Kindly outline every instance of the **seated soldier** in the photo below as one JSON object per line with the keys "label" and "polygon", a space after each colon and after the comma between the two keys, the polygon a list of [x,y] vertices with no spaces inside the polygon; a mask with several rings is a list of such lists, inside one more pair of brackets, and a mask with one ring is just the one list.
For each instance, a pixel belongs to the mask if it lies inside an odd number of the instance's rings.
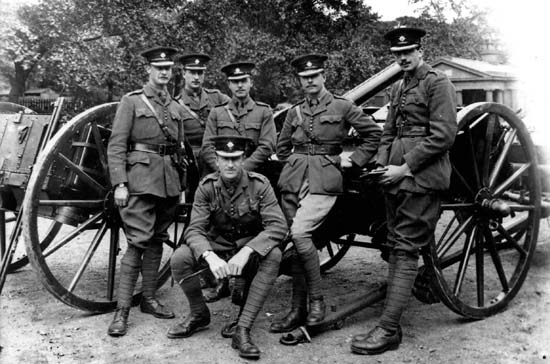
{"label": "seated soldier", "polygon": [[202,180],[196,192],[192,210],[190,223],[184,235],[185,244],[177,249],[171,259],[171,267],[173,276],[183,289],[190,306],[190,313],[186,320],[170,328],[167,335],[170,338],[185,338],[210,324],[210,314],[202,294],[198,276],[193,274],[202,266],[207,266],[218,280],[231,276],[239,277],[257,262],[258,268],[251,281],[246,300],[240,314],[232,338],[232,347],[239,350],[240,357],[257,359],[260,355],[260,351],[250,338],[250,330],[277,277],[281,258],[280,244],[287,231],[285,220],[269,181],[264,176],[243,169],[244,151],[249,138],[237,136],[220,136],[212,138],[216,151],[216,162],[220,171],[208,175]]}

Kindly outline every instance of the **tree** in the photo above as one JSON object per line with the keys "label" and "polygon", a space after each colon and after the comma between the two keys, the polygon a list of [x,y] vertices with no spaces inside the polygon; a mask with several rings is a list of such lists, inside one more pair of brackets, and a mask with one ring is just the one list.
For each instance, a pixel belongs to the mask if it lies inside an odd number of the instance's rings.
{"label": "tree", "polygon": [[[139,53],[146,48],[161,44],[177,46],[184,52],[205,52],[213,58],[206,81],[209,86],[226,90],[225,77],[219,70],[223,65],[236,60],[253,60],[259,69],[255,77],[254,98],[274,105],[283,101],[295,101],[301,96],[289,61],[307,51],[329,54],[326,70],[327,86],[338,94],[348,90],[393,62],[383,36],[396,22],[382,22],[362,0],[202,0],[184,1],[162,0],[143,0],[138,2],[118,0],[42,0],[39,4],[23,7],[18,14],[20,23],[0,38],[6,45],[2,56],[13,63],[10,78],[13,94],[21,94],[29,81],[80,97],[87,106],[115,99],[124,93],[141,86],[144,80],[144,63]],[[428,61],[440,55],[447,55],[478,58],[485,38],[486,26],[482,12],[458,12],[451,20],[445,18],[449,4],[462,11],[465,0],[412,0],[426,5],[419,17],[398,19],[403,23],[422,26],[430,32],[425,52]],[[181,86],[176,79],[175,92]]]}

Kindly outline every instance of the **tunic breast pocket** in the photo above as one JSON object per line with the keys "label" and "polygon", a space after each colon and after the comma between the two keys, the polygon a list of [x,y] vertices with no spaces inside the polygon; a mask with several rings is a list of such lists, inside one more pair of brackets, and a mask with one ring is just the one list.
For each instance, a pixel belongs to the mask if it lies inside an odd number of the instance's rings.
{"label": "tunic breast pocket", "polygon": [[256,142],[258,141],[261,127],[261,123],[245,123],[244,126],[247,136],[251,138]]}
{"label": "tunic breast pocket", "polygon": [[232,135],[236,134],[236,133],[233,122],[229,121],[218,121],[217,126],[218,135]]}
{"label": "tunic breast pocket", "polygon": [[410,121],[414,121],[419,118],[416,116],[426,116],[428,112],[428,103],[427,99],[424,95],[415,93],[405,95],[405,111],[409,117],[409,119],[416,119]]}
{"label": "tunic breast pocket", "polygon": [[320,119],[320,129],[318,134],[322,139],[326,140],[330,140],[339,139],[343,137],[343,125],[341,115],[321,115],[319,121]]}
{"label": "tunic breast pocket", "polygon": [[238,213],[240,217],[242,217],[246,215],[255,215],[258,213],[259,207],[259,200],[255,200],[249,199],[251,200],[246,200],[239,204],[238,209]]}

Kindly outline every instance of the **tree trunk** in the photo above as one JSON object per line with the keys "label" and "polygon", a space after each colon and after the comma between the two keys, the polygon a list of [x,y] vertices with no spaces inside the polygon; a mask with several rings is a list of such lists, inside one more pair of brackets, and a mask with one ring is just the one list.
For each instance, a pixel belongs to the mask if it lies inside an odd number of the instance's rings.
{"label": "tree trunk", "polygon": [[16,103],[18,98],[23,96],[25,91],[26,86],[26,82],[32,70],[33,66],[25,65],[23,60],[14,62],[15,73],[14,77],[10,77],[10,85],[11,87],[9,95],[9,100]]}

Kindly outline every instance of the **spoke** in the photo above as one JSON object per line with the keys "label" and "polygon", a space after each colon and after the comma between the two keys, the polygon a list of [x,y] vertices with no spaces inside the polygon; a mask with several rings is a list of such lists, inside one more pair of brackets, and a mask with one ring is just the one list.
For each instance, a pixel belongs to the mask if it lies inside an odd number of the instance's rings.
{"label": "spoke", "polygon": [[441,207],[442,210],[453,210],[464,209],[474,207],[474,203],[448,203],[446,204],[442,204]]}
{"label": "spoke", "polygon": [[178,249],[177,248],[177,247],[176,243],[169,240],[167,241],[166,241],[163,243],[167,245],[174,250]]}
{"label": "spoke", "polygon": [[523,247],[521,247],[517,240],[513,237],[511,235],[500,223],[497,228],[497,231],[518,251],[522,258],[526,258],[524,257],[528,254],[527,253]]}
{"label": "spoke", "polygon": [[476,242],[476,277],[477,297],[477,301],[478,307],[484,307],[484,252],[483,239],[479,238]]}
{"label": "spoke", "polygon": [[80,280],[84,272],[97,249],[102,240],[102,239],[105,234],[107,230],[107,223],[104,223],[101,228],[97,230],[96,234],[89,247],[79,267],[68,288],[68,291],[72,293]]}
{"label": "spoke", "polygon": [[99,160],[102,166],[105,176],[108,172],[107,155],[106,149],[103,143],[99,129],[96,122],[94,121],[90,123],[93,137],[95,144],[96,145],[99,157]]}
{"label": "spoke", "polygon": [[334,252],[332,248],[331,242],[330,241],[328,242],[326,247],[328,252],[330,256],[330,257],[334,257]]}
{"label": "spoke", "polygon": [[458,179],[467,190],[473,198],[474,195],[475,197],[475,194],[471,188],[471,187],[465,178],[458,170],[455,166],[455,165],[451,163],[452,169],[455,174],[458,178]]}
{"label": "spoke", "polygon": [[448,233],[453,225],[454,225],[455,221],[458,221],[456,213],[453,216],[453,217],[448,223],[440,238],[436,244],[436,251],[440,249],[441,244],[446,238]]}
{"label": "spoke", "polygon": [[104,203],[104,199],[94,199],[92,200],[39,200],[39,205],[44,206],[68,206],[82,208],[90,208],[97,209],[102,207]]}
{"label": "spoke", "polygon": [[466,134],[467,139],[469,148],[468,151],[470,155],[472,162],[472,166],[474,173],[474,177],[475,187],[478,191],[481,187],[481,183],[479,173],[479,168],[477,163],[476,154],[475,150],[474,149],[473,141],[470,129],[467,129],[465,134]]}
{"label": "spoke", "polygon": [[489,230],[486,227],[483,231],[483,233],[487,242],[488,249],[492,259],[494,265],[496,270],[504,292],[508,292],[509,290],[508,282],[499,256],[496,247],[493,236]]}
{"label": "spoke", "polygon": [[508,178],[499,186],[497,187],[493,193],[494,198],[499,196],[519,178],[520,178],[523,173],[531,166],[531,163],[527,163],[523,165]]}
{"label": "spoke", "polygon": [[471,252],[472,246],[473,246],[478,234],[476,233],[478,232],[477,225],[474,225],[472,231],[468,234],[466,242],[464,246],[462,256],[462,260],[460,261],[459,270],[456,278],[454,290],[453,294],[457,297],[460,293],[461,288],[463,283],[469,260]]}
{"label": "spoke", "polygon": [[495,164],[490,176],[488,186],[489,188],[493,188],[497,178],[503,165],[505,161],[511,146],[515,138],[517,133],[517,129],[513,129],[509,135],[501,152],[498,159]]}
{"label": "spoke", "polygon": [[441,244],[438,243],[439,246],[437,250],[437,254],[440,260],[454,244],[460,236],[465,231],[471,226],[473,217],[471,216],[460,225],[458,225],[452,234],[447,241]]}
{"label": "spoke", "polygon": [[484,143],[485,141],[485,147],[483,152],[483,156],[481,174],[482,172],[481,182],[483,186],[488,186],[488,178],[492,147],[494,132],[495,120],[495,116],[491,115],[486,125],[486,129]]}
{"label": "spoke", "polygon": [[83,232],[88,229],[88,227],[94,224],[102,218],[104,214],[103,212],[99,212],[77,228],[72,231],[61,239],[55,245],[50,247],[47,252],[43,252],[43,257],[46,258],[65,245]]}
{"label": "spoke", "polygon": [[74,163],[62,153],[57,153],[57,157],[64,163],[78,176],[82,179],[84,183],[85,183],[95,190],[99,195],[103,196],[107,191],[104,187],[89,175],[85,172],[79,166]]}
{"label": "spoke", "polygon": [[476,127],[483,119],[489,115],[489,113],[484,113],[473,122],[469,125],[469,130],[470,130]]}

